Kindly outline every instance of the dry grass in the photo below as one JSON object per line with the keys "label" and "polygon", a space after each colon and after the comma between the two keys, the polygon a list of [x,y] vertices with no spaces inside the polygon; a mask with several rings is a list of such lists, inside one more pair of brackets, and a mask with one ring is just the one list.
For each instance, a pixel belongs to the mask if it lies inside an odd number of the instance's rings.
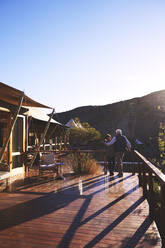
{"label": "dry grass", "polygon": [[101,172],[101,168],[99,164],[98,165],[96,160],[92,158],[90,154],[76,153],[73,154],[70,154],[67,158],[67,162],[71,167],[72,168],[74,173],[78,175],[82,175],[89,174],[93,175],[97,174]]}

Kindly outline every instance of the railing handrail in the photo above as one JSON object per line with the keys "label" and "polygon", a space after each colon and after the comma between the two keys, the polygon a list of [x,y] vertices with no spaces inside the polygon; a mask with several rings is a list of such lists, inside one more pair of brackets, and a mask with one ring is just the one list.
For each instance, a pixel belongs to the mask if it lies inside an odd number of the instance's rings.
{"label": "railing handrail", "polygon": [[161,169],[159,169],[148,160],[141,154],[137,151],[135,149],[134,151],[141,159],[145,164],[151,173],[154,173],[155,175],[160,181],[161,182],[165,184],[165,174],[164,174],[159,170]]}
{"label": "railing handrail", "polygon": [[107,151],[104,149],[81,149],[75,148],[77,149],[68,149],[68,152],[78,152],[82,153],[80,152],[85,153],[96,153],[94,152],[98,153],[96,152],[101,152],[105,153]]}
{"label": "railing handrail", "polygon": [[[134,152],[140,159],[143,163],[143,164],[139,169],[139,183],[141,187],[142,185],[143,191],[143,196],[148,200],[149,206],[150,217],[155,220],[157,220],[162,241],[162,247],[165,247],[165,232],[164,228],[165,208],[165,174],[164,174],[141,154],[138,151],[134,150]],[[154,191],[154,182],[156,178],[156,181],[157,179],[159,192]]]}

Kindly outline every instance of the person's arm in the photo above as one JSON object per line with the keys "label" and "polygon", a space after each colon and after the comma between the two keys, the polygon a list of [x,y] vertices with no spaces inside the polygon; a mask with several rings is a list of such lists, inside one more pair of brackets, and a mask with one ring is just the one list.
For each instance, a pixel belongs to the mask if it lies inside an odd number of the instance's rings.
{"label": "person's arm", "polygon": [[125,137],[128,149],[131,150],[131,144],[127,138]]}
{"label": "person's arm", "polygon": [[114,144],[116,141],[116,137],[114,136],[111,141],[107,142],[104,143],[104,144],[109,146],[110,145]]}

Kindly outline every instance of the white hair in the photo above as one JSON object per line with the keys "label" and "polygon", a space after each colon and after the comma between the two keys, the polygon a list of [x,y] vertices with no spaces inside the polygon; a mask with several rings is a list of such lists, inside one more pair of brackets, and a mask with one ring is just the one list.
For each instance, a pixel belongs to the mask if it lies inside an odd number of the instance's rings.
{"label": "white hair", "polygon": [[117,129],[116,132],[116,134],[118,134],[122,135],[122,130],[121,129]]}

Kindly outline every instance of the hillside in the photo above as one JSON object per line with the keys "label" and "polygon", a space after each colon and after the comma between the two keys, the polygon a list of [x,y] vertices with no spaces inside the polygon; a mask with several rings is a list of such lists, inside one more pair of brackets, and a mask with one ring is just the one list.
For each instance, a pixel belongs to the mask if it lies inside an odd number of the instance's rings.
{"label": "hillside", "polygon": [[116,128],[121,128],[123,131],[123,133],[133,140],[138,139],[144,142],[148,142],[152,140],[155,144],[155,139],[157,140],[160,125],[161,121],[165,126],[165,90],[157,91],[142,97],[135,98],[128,100],[102,106],[85,106],[74,109],[66,112],[58,113],[55,117],[55,119],[65,124],[72,118],[79,117],[81,122],[87,122],[98,130],[104,135],[105,133],[109,132],[113,135]]}

